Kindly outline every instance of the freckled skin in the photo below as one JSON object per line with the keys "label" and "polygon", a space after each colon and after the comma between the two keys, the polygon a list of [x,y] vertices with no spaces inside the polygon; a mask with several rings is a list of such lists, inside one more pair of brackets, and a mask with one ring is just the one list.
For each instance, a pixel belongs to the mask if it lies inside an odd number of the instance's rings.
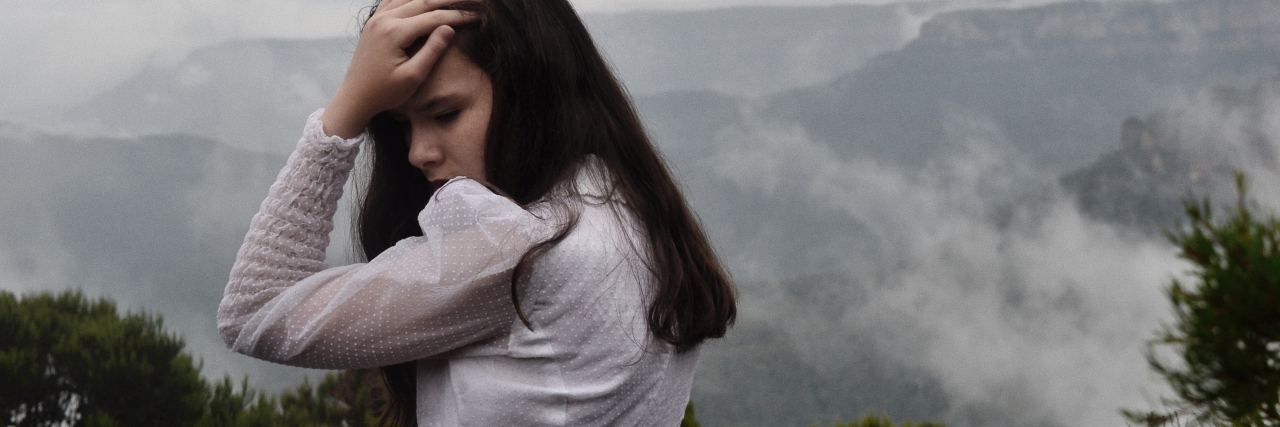
{"label": "freckled skin", "polygon": [[410,146],[408,161],[423,172],[424,176],[436,187],[454,177],[463,176],[487,183],[484,165],[484,148],[492,107],[492,83],[486,74],[455,47],[450,47],[442,56],[424,82],[406,103],[390,111],[391,116],[406,124],[407,142]]}

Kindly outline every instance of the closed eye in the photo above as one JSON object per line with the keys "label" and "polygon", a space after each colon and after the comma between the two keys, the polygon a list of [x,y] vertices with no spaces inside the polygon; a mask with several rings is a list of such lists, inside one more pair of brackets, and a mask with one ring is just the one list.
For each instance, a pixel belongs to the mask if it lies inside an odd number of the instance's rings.
{"label": "closed eye", "polygon": [[434,117],[435,121],[439,123],[446,124],[451,122],[458,118],[460,114],[460,110],[451,110],[438,114]]}

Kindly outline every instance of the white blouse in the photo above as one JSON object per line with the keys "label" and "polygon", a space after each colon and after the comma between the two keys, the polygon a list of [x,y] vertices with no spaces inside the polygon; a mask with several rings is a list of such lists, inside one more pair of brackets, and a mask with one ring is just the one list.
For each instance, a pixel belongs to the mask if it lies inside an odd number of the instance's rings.
{"label": "white blouse", "polygon": [[574,183],[582,194],[580,220],[566,238],[534,263],[529,277],[519,288],[521,306],[533,328],[528,328],[518,319],[512,303],[510,279],[518,259],[534,244],[550,236],[560,222],[545,202],[528,211],[475,181],[459,176],[438,189],[417,218],[424,236],[404,239],[369,262],[326,269],[324,260],[337,203],[364,135],[348,140],[324,135],[319,118],[323,110],[312,113],[299,143],[256,214],[236,260],[218,312],[218,329],[231,350],[281,364],[328,369],[367,368],[417,360],[417,415],[421,426],[678,426],[689,395],[699,351],[677,352],[652,336],[647,325],[647,293],[653,278],[643,264],[645,244],[637,222],[600,190],[602,166],[592,162],[580,169]]}

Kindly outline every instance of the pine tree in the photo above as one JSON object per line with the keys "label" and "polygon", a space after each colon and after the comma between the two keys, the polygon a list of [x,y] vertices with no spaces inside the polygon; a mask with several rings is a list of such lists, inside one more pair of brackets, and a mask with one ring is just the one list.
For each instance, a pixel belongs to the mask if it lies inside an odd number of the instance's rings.
{"label": "pine tree", "polygon": [[276,399],[253,389],[249,386],[247,377],[243,379],[238,392],[229,377],[224,376],[222,380],[213,384],[204,416],[194,425],[198,427],[273,427],[277,425],[277,406]]}
{"label": "pine tree", "polygon": [[78,291],[29,295],[20,299],[11,293],[0,291],[0,380],[0,416],[5,426],[25,427],[70,426],[82,427],[145,426],[250,427],[301,426],[367,427],[375,425],[385,394],[377,370],[356,370],[329,374],[315,387],[308,380],[296,388],[273,396],[250,388],[246,377],[237,388],[228,376],[211,385],[203,379],[179,337],[164,331],[161,317],[131,313],[120,314],[109,299],[88,300]]}
{"label": "pine tree", "polygon": [[[1133,422],[1149,426],[1172,425],[1280,426],[1280,263],[1280,222],[1272,214],[1259,219],[1248,196],[1245,176],[1237,172],[1238,202],[1225,221],[1214,221],[1208,200],[1185,202],[1188,223],[1167,234],[1180,249],[1180,256],[1193,264],[1193,281],[1187,284],[1174,279],[1165,293],[1174,306],[1175,322],[1163,328],[1147,353],[1150,366],[1165,378],[1178,397],[1165,401],[1168,411],[1158,412],[1121,411]],[[1154,350],[1159,346],[1170,346],[1181,357],[1174,364],[1161,359]]]}
{"label": "pine tree", "polygon": [[144,314],[128,313],[120,317],[113,303],[105,299],[90,301],[78,292],[33,295],[20,300],[10,293],[0,291],[0,379],[0,413],[7,425],[20,426],[83,425],[166,426],[191,425],[203,415],[208,395],[207,387],[190,356],[183,351],[184,342],[175,335],[164,332],[161,319]]}

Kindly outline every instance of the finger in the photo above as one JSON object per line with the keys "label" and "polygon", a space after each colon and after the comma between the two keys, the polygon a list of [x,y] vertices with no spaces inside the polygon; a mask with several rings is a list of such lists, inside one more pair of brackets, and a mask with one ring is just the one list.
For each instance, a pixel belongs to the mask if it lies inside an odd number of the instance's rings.
{"label": "finger", "polygon": [[475,0],[406,0],[407,2],[398,7],[393,11],[389,12],[389,17],[408,18],[462,3],[471,3]]}
{"label": "finger", "polygon": [[375,17],[380,17],[388,13],[392,9],[393,3],[397,0],[378,0],[372,5],[373,13],[369,16],[369,20]]}
{"label": "finger", "polygon": [[377,5],[374,14],[374,16],[386,15],[392,13],[390,12],[405,4],[415,0],[380,0]]}
{"label": "finger", "polygon": [[412,70],[419,70],[424,78],[450,45],[455,33],[453,29],[447,25],[443,25],[438,27],[432,32],[423,46],[405,65]]}
{"label": "finger", "polygon": [[[438,10],[404,19],[398,22],[400,34],[401,47],[406,48],[420,38],[431,34],[442,26],[456,26],[465,24],[476,20],[474,14],[453,10]],[[449,28],[451,37],[454,29]]]}

